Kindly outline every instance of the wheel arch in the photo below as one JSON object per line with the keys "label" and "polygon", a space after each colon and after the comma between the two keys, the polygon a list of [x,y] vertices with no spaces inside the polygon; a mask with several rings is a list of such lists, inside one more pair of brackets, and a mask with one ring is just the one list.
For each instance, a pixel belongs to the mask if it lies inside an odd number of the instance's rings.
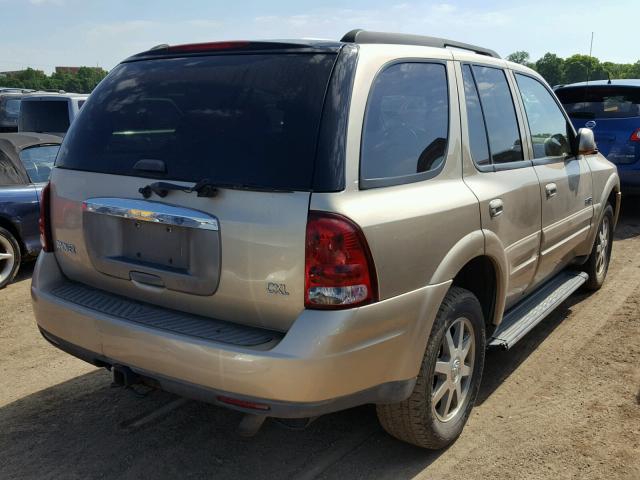
{"label": "wheel arch", "polygon": [[460,240],[451,248],[434,273],[430,283],[434,284],[449,281],[474,293],[481,303],[487,326],[499,324],[504,310],[508,276],[508,264],[502,243],[493,232],[486,230],[478,230],[468,234]]}
{"label": "wheel arch", "polygon": [[22,256],[26,251],[26,247],[23,241],[21,234],[20,229],[17,225],[4,215],[0,214],[0,226],[8,231],[13,235],[17,242],[20,248]]}

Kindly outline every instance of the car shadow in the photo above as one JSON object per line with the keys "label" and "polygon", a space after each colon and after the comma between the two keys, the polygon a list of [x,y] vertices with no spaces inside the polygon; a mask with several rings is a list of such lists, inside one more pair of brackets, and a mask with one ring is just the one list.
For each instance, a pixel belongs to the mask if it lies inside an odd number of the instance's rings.
{"label": "car shadow", "polygon": [[640,196],[636,196],[634,197],[624,197],[622,203],[619,220],[616,230],[614,240],[623,240],[635,237],[640,235]]}
{"label": "car shadow", "polygon": [[[379,478],[412,478],[443,453],[426,451],[399,442],[385,434],[377,424],[374,407],[364,406],[321,417],[304,430],[294,431],[269,419],[255,438],[242,438],[237,433],[237,427],[242,417],[240,413],[191,400],[172,411],[137,428],[126,426],[176,399],[172,394],[153,390],[145,396],[130,390],[111,387],[109,374],[104,370],[96,370],[27,396],[0,408],[0,462],[3,466],[3,478],[218,478],[315,478],[319,475],[332,479],[331,467],[344,456],[354,454],[348,466],[361,477],[363,468]],[[366,462],[360,462],[358,451],[366,443]]]}
{"label": "car shadow", "polygon": [[35,260],[30,260],[22,263],[18,272],[12,283],[21,282],[19,281],[27,280],[31,279],[35,266]]}

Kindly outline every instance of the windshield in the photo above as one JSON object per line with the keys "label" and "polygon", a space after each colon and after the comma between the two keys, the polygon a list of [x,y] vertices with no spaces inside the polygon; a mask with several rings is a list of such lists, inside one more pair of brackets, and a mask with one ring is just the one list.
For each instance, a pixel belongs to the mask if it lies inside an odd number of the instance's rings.
{"label": "windshield", "polygon": [[578,118],[627,118],[640,116],[640,88],[616,86],[592,86],[570,87],[556,90],[556,94],[571,117]]}
{"label": "windshield", "polygon": [[43,145],[41,146],[36,146],[24,149],[20,153],[20,158],[25,168],[30,179],[34,183],[47,182],[55,161],[56,156],[60,147],[59,145]]}
{"label": "windshield", "polygon": [[[149,60],[120,64],[98,87],[84,105],[79,119],[69,131],[57,162],[58,167],[114,174],[152,177],[196,182],[205,179],[220,183],[295,190],[311,189],[318,132],[325,94],[336,55],[332,53],[304,54],[237,54]],[[159,160],[166,172],[146,171],[134,166],[141,160]]]}
{"label": "windshield", "polygon": [[67,99],[62,100],[34,100],[32,101],[24,100],[21,105],[21,110],[19,122],[19,130],[26,132],[65,133],[69,127],[69,113]]}

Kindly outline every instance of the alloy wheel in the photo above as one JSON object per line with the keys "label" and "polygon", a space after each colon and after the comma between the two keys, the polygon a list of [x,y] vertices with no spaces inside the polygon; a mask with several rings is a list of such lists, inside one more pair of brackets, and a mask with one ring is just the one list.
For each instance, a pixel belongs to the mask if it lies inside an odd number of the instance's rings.
{"label": "alloy wheel", "polygon": [[11,275],[16,261],[15,254],[16,253],[12,244],[8,239],[0,235],[0,284],[2,283]]}
{"label": "alloy wheel", "polygon": [[442,340],[435,366],[433,379],[431,403],[433,413],[437,419],[443,422],[450,421],[461,411],[469,392],[474,369],[475,353],[475,337],[473,327],[470,321],[465,318],[458,318],[448,327]]}
{"label": "alloy wheel", "polygon": [[601,224],[598,234],[596,249],[596,272],[599,278],[606,270],[608,265],[609,259],[610,227],[609,217],[605,216]]}

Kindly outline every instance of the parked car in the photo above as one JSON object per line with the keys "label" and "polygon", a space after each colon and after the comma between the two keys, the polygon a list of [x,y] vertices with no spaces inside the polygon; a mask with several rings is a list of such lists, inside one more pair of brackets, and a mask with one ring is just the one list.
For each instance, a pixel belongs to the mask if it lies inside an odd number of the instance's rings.
{"label": "parked car", "polygon": [[19,269],[21,261],[36,257],[41,249],[38,225],[40,201],[39,196],[48,179],[61,141],[60,137],[40,134],[4,133],[0,135],[0,289],[12,281]]}
{"label": "parked car", "polygon": [[628,79],[626,80],[594,81],[565,85],[556,89],[556,94],[563,104],[573,123],[576,128],[586,127],[592,129],[599,149],[612,162],[618,167],[623,193],[640,194],[640,79]]}
{"label": "parked car", "polygon": [[24,97],[21,105],[18,126],[18,131],[23,132],[35,132],[48,133],[58,135],[64,135],[75,118],[88,97],[86,94],[66,93],[46,93],[36,92]]}
{"label": "parked car", "polygon": [[20,104],[24,94],[20,92],[11,91],[5,90],[7,91],[0,91],[0,132],[14,132],[18,130],[18,120],[20,109]]}
{"label": "parked car", "polygon": [[63,351],[113,371],[114,381],[124,386],[140,382],[245,412],[241,430],[252,434],[266,417],[310,417],[367,403],[375,403],[382,426],[396,438],[427,448],[442,448],[455,440],[466,422],[478,392],[487,347],[510,348],[577,288],[599,289],[605,280],[621,198],[617,168],[597,152],[591,129],[575,130],[550,88],[534,70],[501,59],[489,49],[436,38],[353,30],[340,41],[230,42],[158,47],[125,60],[97,87],[66,137],[43,197],[42,230],[44,245],[32,279],[35,318],[44,337]]}

